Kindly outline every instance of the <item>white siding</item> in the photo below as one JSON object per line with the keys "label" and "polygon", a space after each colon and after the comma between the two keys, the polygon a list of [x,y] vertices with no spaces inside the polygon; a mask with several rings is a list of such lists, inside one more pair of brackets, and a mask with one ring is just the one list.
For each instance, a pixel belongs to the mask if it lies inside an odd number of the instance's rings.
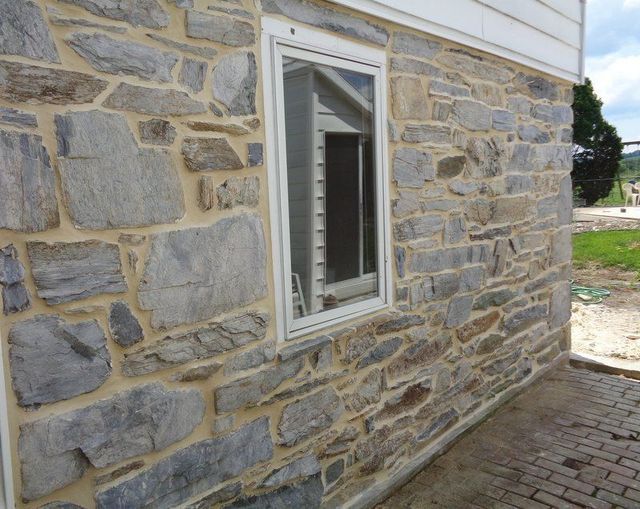
{"label": "white siding", "polygon": [[580,81],[582,68],[582,23],[582,0],[576,0],[391,0],[330,0],[336,3],[431,34],[443,37],[529,66],[571,81]]}

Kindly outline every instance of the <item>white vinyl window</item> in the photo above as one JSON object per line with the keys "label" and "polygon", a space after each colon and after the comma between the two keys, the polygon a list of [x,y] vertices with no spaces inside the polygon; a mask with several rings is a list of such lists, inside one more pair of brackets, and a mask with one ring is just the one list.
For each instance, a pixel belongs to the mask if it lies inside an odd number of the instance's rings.
{"label": "white vinyl window", "polygon": [[378,310],[388,305],[390,301],[385,118],[386,105],[385,56],[384,52],[318,32],[270,19],[263,19],[263,58],[270,199],[279,337],[289,338],[304,334],[344,319]]}

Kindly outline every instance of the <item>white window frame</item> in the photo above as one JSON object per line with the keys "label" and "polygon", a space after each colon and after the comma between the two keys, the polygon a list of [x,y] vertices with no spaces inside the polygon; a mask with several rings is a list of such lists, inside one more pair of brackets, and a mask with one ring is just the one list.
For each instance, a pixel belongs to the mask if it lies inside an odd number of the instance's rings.
{"label": "white window frame", "polygon": [[[386,54],[383,50],[363,45],[332,35],[295,24],[263,16],[261,41],[266,140],[267,144],[266,159],[268,172],[269,200],[275,298],[277,336],[282,339],[292,339],[347,320],[387,308],[392,304],[391,255],[387,137],[387,87]],[[344,66],[347,59],[350,70],[363,72],[374,77],[374,142],[376,169],[377,266],[378,293],[376,297],[297,319],[293,318],[287,177],[284,120],[282,62],[283,53],[297,58],[308,59],[312,52],[314,62],[331,66]]]}
{"label": "white window frame", "polygon": [[[8,399],[8,394],[6,390],[3,353],[0,346],[0,509],[8,508],[15,508],[15,497],[13,487],[13,482],[11,458],[11,452],[9,436]],[[3,339],[0,335],[0,341]]]}

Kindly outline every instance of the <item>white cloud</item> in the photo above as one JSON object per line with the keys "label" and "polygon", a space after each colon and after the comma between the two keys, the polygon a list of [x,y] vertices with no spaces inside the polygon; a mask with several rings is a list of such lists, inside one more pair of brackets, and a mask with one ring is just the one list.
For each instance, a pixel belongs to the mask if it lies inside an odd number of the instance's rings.
{"label": "white cloud", "polygon": [[586,65],[587,76],[592,80],[595,91],[604,103],[604,114],[619,130],[624,139],[635,137],[640,133],[640,127],[632,127],[640,125],[640,47],[635,46],[599,57],[587,58]]}
{"label": "white cloud", "polygon": [[640,8],[640,0],[624,0],[623,3],[623,9],[629,9]]}

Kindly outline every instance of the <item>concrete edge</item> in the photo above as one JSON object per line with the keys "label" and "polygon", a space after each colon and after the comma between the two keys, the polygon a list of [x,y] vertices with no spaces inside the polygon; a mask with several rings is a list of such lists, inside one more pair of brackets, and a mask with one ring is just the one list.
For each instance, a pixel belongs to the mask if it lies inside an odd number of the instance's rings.
{"label": "concrete edge", "polygon": [[640,380],[640,370],[630,369],[619,366],[613,364],[609,364],[574,353],[571,353],[570,358],[570,365],[575,368],[586,369],[591,371],[613,375],[618,375],[637,380]]}
{"label": "concrete edge", "polygon": [[385,500],[396,490],[408,482],[423,469],[454,446],[461,437],[469,433],[498,411],[507,403],[560,367],[569,363],[570,352],[563,352],[548,365],[542,368],[535,373],[524,383],[508,389],[498,397],[492,405],[467,420],[427,448],[419,455],[406,464],[389,478],[366,489],[356,497],[344,503],[341,507],[345,509],[368,509]]}

